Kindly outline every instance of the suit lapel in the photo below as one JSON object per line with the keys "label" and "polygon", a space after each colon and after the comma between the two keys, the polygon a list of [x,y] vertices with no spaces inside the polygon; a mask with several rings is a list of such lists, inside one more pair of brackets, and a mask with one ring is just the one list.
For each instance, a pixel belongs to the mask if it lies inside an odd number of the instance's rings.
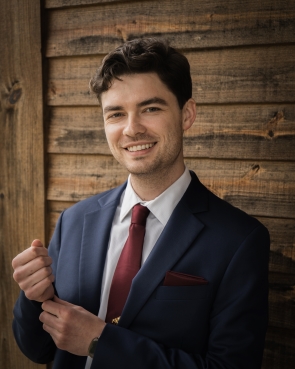
{"label": "suit lapel", "polygon": [[79,274],[79,300],[82,307],[96,315],[99,309],[100,303],[101,287],[105,261],[107,252],[109,239],[113,218],[122,193],[126,186],[126,182],[125,184],[116,189],[110,193],[99,199],[99,210],[85,214],[81,249]]}
{"label": "suit lapel", "polygon": [[194,173],[192,173],[192,181],[187,191],[173,212],[167,224],[149,256],[134,280],[119,323],[120,326],[128,327],[137,314],[158,285],[159,285],[164,278],[166,271],[171,270],[177,262],[190,246],[204,227],[203,223],[194,214],[207,210],[207,204],[208,192],[198,180]]}

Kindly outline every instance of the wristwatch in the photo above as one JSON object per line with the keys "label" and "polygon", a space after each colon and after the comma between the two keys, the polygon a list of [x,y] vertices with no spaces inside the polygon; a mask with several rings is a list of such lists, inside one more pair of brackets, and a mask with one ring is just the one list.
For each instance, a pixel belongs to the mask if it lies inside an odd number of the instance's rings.
{"label": "wristwatch", "polygon": [[91,342],[88,349],[88,357],[89,355],[92,359],[94,356],[94,354],[96,346],[98,341],[98,337],[95,337]]}

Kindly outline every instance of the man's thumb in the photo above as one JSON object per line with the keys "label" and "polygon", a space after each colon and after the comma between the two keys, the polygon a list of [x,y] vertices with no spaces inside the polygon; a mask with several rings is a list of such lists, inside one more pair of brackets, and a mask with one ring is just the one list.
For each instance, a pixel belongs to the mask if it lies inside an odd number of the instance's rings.
{"label": "man's thumb", "polygon": [[42,242],[38,239],[36,239],[32,241],[31,246],[39,247],[43,247],[43,246]]}

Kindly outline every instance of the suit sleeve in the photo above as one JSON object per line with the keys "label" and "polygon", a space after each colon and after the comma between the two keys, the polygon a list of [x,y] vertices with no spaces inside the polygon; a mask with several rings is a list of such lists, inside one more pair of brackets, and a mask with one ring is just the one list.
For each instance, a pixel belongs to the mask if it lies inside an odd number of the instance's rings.
{"label": "suit sleeve", "polygon": [[186,352],[176,348],[165,346],[150,339],[122,327],[107,324],[98,342],[92,364],[91,369],[102,368],[111,368],[172,369],[250,369],[260,369],[261,365],[268,319],[268,272],[269,234],[265,227],[260,225],[250,233],[237,250],[230,262],[219,286],[211,311],[209,325],[209,337],[206,355],[199,355],[197,346],[195,352]]}
{"label": "suit sleeve", "polygon": [[[41,303],[27,299],[23,291],[21,291],[13,311],[14,316],[13,325],[13,330],[16,342],[23,353],[31,360],[37,363],[43,364],[51,362],[54,358],[54,355],[56,350],[56,346],[50,335],[45,331],[43,329],[42,324],[39,319],[39,317],[42,312]],[[59,244],[62,215],[61,215],[57,224],[51,243],[54,255],[50,255],[56,259],[58,258],[59,248]]]}
{"label": "suit sleeve", "polygon": [[55,345],[49,334],[42,329],[42,324],[39,320],[39,317],[42,311],[41,303],[34,301],[28,300],[22,290],[15,305],[13,313],[14,313],[13,328],[14,336],[17,343],[23,354],[36,363],[45,364],[53,360],[55,349]]}

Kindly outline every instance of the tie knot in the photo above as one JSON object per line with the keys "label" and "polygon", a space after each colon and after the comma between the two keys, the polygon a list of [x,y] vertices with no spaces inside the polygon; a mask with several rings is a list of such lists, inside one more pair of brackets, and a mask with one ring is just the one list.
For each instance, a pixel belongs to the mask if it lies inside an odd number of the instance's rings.
{"label": "tie knot", "polygon": [[131,223],[136,224],[138,224],[144,226],[146,225],[146,220],[149,213],[150,212],[148,208],[139,204],[137,204],[133,207],[132,212]]}

